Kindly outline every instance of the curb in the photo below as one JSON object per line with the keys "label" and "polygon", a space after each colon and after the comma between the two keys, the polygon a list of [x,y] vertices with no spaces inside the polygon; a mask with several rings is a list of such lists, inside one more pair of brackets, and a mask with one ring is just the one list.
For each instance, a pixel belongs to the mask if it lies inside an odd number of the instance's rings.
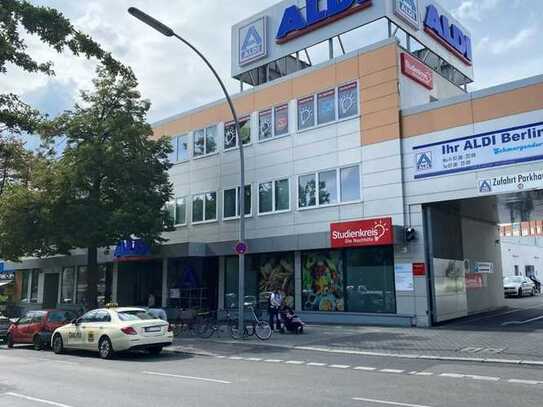
{"label": "curb", "polygon": [[[242,343],[234,341],[208,341],[216,344],[237,345],[247,344],[253,346],[276,348],[280,348],[290,350],[296,350],[317,352],[343,354],[363,356],[410,359],[458,362],[483,363],[488,364],[517,365],[539,367],[543,367],[543,361],[526,360],[518,359],[475,358],[464,357],[441,356],[418,354],[404,354],[364,351],[335,349],[307,346],[255,343]],[[212,352],[200,351],[195,351],[188,349],[165,348],[164,350],[174,353],[185,354],[208,357],[214,357],[219,355]],[[183,345],[175,345],[176,348],[181,348]]]}

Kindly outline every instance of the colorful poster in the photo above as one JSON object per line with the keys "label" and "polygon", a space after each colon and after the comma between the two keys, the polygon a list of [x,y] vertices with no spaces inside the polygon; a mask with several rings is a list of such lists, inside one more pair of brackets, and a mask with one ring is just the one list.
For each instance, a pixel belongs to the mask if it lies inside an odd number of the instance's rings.
{"label": "colorful poster", "polygon": [[329,252],[325,251],[306,254],[302,256],[303,280],[303,310],[308,311],[341,312],[345,311],[344,300],[343,273],[343,267],[341,255],[340,251],[333,251]]}
{"label": "colorful poster", "polygon": [[267,308],[268,295],[276,289],[284,295],[284,303],[290,307],[294,307],[294,266],[292,254],[275,254],[273,255],[259,255],[259,262],[258,270],[259,280],[259,303],[261,308]]}

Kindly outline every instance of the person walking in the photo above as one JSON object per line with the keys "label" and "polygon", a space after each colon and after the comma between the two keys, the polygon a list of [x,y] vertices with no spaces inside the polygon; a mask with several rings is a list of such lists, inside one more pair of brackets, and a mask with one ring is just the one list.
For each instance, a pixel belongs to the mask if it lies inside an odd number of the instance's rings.
{"label": "person walking", "polygon": [[276,324],[276,329],[281,332],[282,331],[280,318],[279,317],[279,311],[282,305],[283,301],[283,296],[278,289],[275,289],[270,296],[269,301],[269,323],[272,330],[274,329],[274,319]]}

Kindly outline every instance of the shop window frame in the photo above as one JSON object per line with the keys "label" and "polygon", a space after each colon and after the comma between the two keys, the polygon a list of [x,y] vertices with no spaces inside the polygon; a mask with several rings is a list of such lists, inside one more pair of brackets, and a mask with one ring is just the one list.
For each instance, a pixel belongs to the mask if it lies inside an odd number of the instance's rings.
{"label": "shop window frame", "polygon": [[[290,177],[280,177],[257,182],[257,212],[258,216],[265,216],[277,214],[287,213],[292,210],[292,205],[291,201],[292,195],[292,183]],[[288,196],[289,207],[288,209],[276,210],[276,183],[287,179],[288,183],[288,187],[289,197]],[[260,184],[272,183],[272,211],[266,212],[260,212]]]}
{"label": "shop window frame", "polygon": [[[258,126],[257,143],[263,143],[289,136],[291,135],[290,129],[290,125],[291,119],[290,114],[289,101],[285,101],[287,102],[277,104],[261,110],[257,111],[257,122]],[[260,117],[261,113],[267,112],[271,110],[271,137],[265,139],[261,139],[260,134],[261,134],[260,129]],[[281,108],[286,108],[287,114],[287,132],[283,134],[276,134],[276,111]]]}
{"label": "shop window frame", "polygon": [[[198,225],[205,224],[214,223],[218,221],[218,212],[219,204],[218,200],[219,194],[215,191],[208,191],[206,192],[196,193],[191,196],[191,225]],[[215,215],[214,219],[206,220],[206,199],[208,194],[215,194]],[[194,221],[194,198],[200,196],[204,196],[203,203],[203,210],[202,214],[203,216],[202,221]]]}
{"label": "shop window frame", "polygon": [[[192,159],[200,159],[213,156],[219,154],[219,128],[218,124],[214,124],[205,127],[196,129],[192,131]],[[204,131],[204,153],[202,154],[196,155],[195,150],[194,151],[196,145],[195,140],[195,134],[200,131]],[[207,146],[208,130],[215,127],[215,151],[211,152],[207,152]]]}
{"label": "shop window frame", "polygon": [[[222,192],[222,216],[224,221],[238,220],[240,217],[239,213],[240,211],[239,205],[241,193],[237,193],[237,191],[241,189],[239,185],[228,187],[229,188],[224,188]],[[225,193],[232,190],[236,190],[236,194],[235,210],[236,216],[225,216]],[[250,209],[249,213],[245,215],[245,219],[253,217],[253,191],[252,184],[246,184],[245,188],[249,188],[250,194]]]}
{"label": "shop window frame", "polygon": [[[235,151],[235,150],[239,149],[239,143],[240,139],[239,135],[236,135],[236,142],[235,146],[231,147],[226,147],[225,142],[226,144],[226,128],[231,126],[235,126],[235,121],[224,122],[223,129],[223,138],[222,136],[223,142],[223,152]],[[253,142],[252,122],[252,118],[250,114],[247,114],[242,116],[238,119],[240,123],[245,120],[247,120],[249,127],[249,142],[243,144],[244,147],[252,146]]]}

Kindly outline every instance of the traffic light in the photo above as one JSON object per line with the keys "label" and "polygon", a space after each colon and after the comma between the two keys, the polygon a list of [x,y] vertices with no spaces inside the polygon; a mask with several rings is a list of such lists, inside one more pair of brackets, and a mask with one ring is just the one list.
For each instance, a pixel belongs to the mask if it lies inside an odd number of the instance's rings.
{"label": "traffic light", "polygon": [[416,239],[416,231],[414,228],[410,227],[406,228],[405,229],[405,240],[406,242],[410,242]]}

